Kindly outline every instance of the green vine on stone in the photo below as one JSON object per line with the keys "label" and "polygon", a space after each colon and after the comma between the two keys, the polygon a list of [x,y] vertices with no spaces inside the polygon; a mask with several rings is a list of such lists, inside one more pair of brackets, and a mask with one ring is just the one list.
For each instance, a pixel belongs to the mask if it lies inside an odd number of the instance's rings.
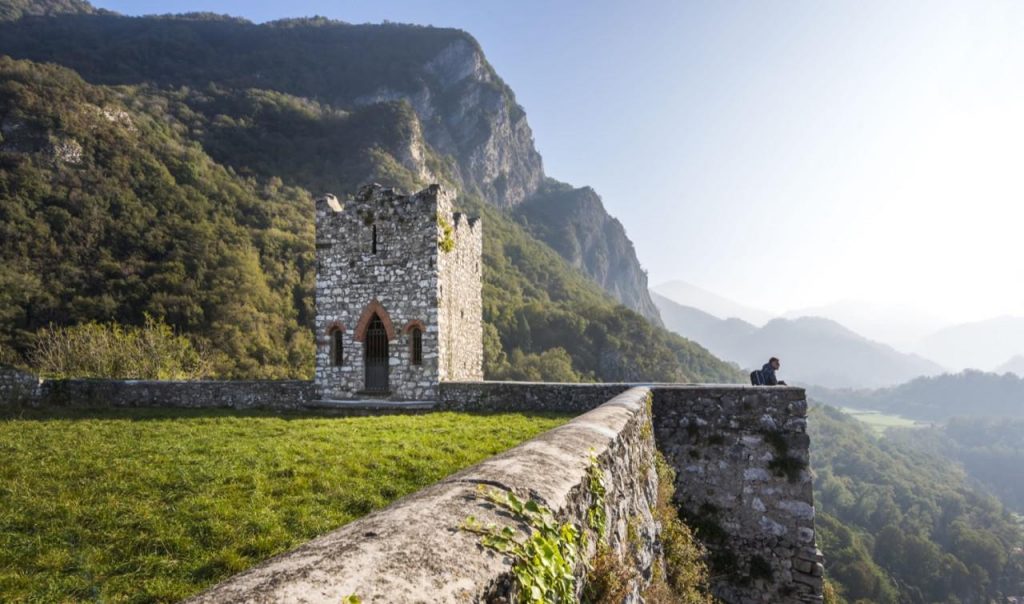
{"label": "green vine on stone", "polygon": [[473,517],[467,518],[461,529],[481,535],[480,542],[484,547],[513,558],[513,572],[519,588],[519,601],[538,604],[545,603],[562,604],[576,601],[576,582],[575,569],[579,562],[582,539],[579,529],[569,522],[558,524],[551,509],[531,499],[524,501],[513,493],[486,488],[482,484],[477,490],[483,497],[530,527],[530,535],[523,541],[516,540],[517,530],[511,527],[498,528],[495,524],[483,525]]}
{"label": "green vine on stone", "polygon": [[447,253],[453,250],[455,246],[455,240],[453,236],[453,227],[443,216],[437,216],[437,225],[442,229],[442,235],[438,242],[438,247],[442,252]]}

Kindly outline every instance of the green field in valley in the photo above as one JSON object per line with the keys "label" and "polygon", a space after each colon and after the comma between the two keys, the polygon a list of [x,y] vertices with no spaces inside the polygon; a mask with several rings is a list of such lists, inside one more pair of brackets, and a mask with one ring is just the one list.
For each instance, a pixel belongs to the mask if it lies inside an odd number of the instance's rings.
{"label": "green field in valley", "polygon": [[189,410],[94,411],[13,411],[0,416],[0,602],[61,602],[66,601],[167,602],[180,600],[262,560],[293,547],[570,419],[556,415],[436,413],[355,418]]}
{"label": "green field in valley", "polygon": [[929,422],[921,422],[896,415],[883,413],[878,411],[847,408],[841,408],[843,412],[868,425],[874,433],[879,434],[890,428],[896,427],[903,428],[925,427],[931,425]]}

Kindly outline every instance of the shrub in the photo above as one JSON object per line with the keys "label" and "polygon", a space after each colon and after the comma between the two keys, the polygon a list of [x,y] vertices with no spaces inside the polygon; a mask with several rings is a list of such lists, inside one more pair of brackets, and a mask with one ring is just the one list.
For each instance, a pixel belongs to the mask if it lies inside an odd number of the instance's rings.
{"label": "shrub", "polygon": [[115,323],[102,324],[94,322],[73,326],[51,326],[37,332],[30,358],[34,368],[40,375],[57,378],[157,379],[198,379],[208,375],[209,360],[203,352],[195,348],[187,337],[175,334],[170,326],[147,315],[143,326],[126,326]]}
{"label": "shrub", "polygon": [[694,537],[689,527],[680,519],[678,510],[672,501],[676,474],[659,451],[654,460],[659,483],[656,508],[652,511],[662,526],[661,537],[664,561],[664,572],[656,564],[654,579],[644,594],[645,601],[655,604],[662,603],[709,604],[715,600],[710,596],[708,567],[705,561],[706,551]]}

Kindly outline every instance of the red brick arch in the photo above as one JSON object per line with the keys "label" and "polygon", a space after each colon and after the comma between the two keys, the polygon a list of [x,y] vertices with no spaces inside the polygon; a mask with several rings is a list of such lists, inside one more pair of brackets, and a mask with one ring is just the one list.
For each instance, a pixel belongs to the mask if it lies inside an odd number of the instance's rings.
{"label": "red brick arch", "polygon": [[328,324],[325,330],[325,334],[329,335],[336,331],[346,332],[346,328],[344,324],[337,320],[335,320]]}
{"label": "red brick arch", "polygon": [[423,322],[417,319],[408,322],[402,329],[402,333],[408,335],[413,328],[418,328],[422,333],[426,333],[426,328]]}
{"label": "red brick arch", "polygon": [[364,309],[354,331],[354,340],[360,342],[364,342],[369,323],[373,315],[377,314],[380,318],[384,326],[389,341],[396,339],[396,334],[390,317],[386,310],[378,300],[374,299]]}

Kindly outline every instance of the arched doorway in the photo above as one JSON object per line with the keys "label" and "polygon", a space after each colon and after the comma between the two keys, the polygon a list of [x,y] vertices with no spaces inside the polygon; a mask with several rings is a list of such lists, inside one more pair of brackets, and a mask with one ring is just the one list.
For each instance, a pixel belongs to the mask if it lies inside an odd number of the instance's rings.
{"label": "arched doorway", "polygon": [[389,350],[388,333],[383,321],[378,314],[374,313],[366,328],[364,343],[365,375],[365,391],[375,393],[385,393],[389,391]]}

